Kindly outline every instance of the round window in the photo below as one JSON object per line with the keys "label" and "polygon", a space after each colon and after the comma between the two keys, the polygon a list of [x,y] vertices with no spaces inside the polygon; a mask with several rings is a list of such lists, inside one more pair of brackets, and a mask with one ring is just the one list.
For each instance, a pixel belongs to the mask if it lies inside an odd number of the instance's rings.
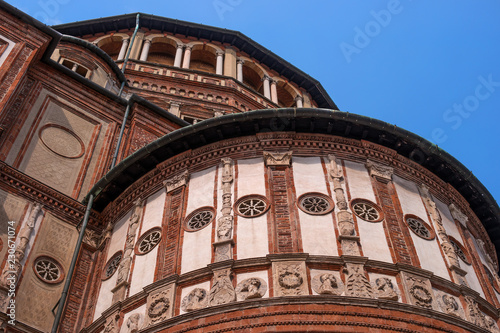
{"label": "round window", "polygon": [[413,215],[406,215],[405,220],[410,230],[418,236],[422,238],[427,240],[431,240],[434,239],[435,235],[434,231],[433,231],[431,226],[418,217]]}
{"label": "round window", "polygon": [[269,206],[268,202],[266,198],[260,195],[248,195],[243,197],[242,197],[236,201],[233,208],[235,212],[239,215],[244,217],[251,218],[259,216],[264,214],[268,210]]}
{"label": "round window", "polygon": [[356,199],[351,202],[351,208],[355,215],[363,220],[370,222],[378,222],[383,219],[383,215],[382,211],[379,206],[372,202],[367,200],[361,199]]}
{"label": "round window", "polygon": [[185,230],[190,232],[197,231],[202,229],[212,222],[215,216],[215,211],[213,207],[203,207],[196,210],[189,215],[185,220]]}
{"label": "round window", "polygon": [[64,277],[63,271],[61,265],[54,259],[46,256],[42,256],[37,258],[34,262],[33,267],[35,274],[38,278],[44,282],[53,284],[58,283],[62,281]]}
{"label": "round window", "polygon": [[298,199],[298,207],[303,211],[309,214],[316,215],[322,215],[326,214],[330,212],[334,209],[334,204],[332,200],[326,195],[319,193],[308,193],[301,195]]}
{"label": "round window", "polygon": [[469,256],[467,251],[460,242],[459,242],[454,238],[450,236],[448,236],[450,242],[453,247],[456,254],[462,261],[469,265],[471,265],[471,260],[470,262]]}
{"label": "round window", "polygon": [[103,280],[109,279],[116,271],[118,268],[122,258],[122,251],[118,251],[120,252],[115,253],[108,261],[105,267]]}
{"label": "round window", "polygon": [[135,250],[136,254],[141,255],[146,254],[154,249],[159,243],[161,239],[161,232],[160,228],[153,228],[142,235],[139,239],[137,243],[136,248]]}

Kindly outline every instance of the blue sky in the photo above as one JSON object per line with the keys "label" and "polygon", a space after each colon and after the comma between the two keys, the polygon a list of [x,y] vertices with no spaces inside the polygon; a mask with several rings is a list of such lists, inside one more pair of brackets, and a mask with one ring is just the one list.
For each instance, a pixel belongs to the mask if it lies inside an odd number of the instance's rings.
{"label": "blue sky", "polygon": [[7,2],[43,22],[50,25],[136,12],[140,12],[240,31],[321,82],[323,86],[341,110],[376,118],[413,132],[437,144],[469,168],[498,201],[500,197],[500,154],[498,134],[500,118],[500,0],[449,0],[433,1],[411,0],[383,0],[379,1],[339,0],[298,1],[290,0],[213,0],[113,1],[42,0],[38,1],[10,0]]}

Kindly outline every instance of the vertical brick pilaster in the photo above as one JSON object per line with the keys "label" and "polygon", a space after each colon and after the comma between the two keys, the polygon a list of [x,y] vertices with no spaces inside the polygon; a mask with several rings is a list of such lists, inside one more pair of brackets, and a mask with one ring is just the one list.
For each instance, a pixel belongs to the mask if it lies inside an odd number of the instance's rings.
{"label": "vertical brick pilaster", "polygon": [[413,265],[419,265],[416,261],[417,256],[413,248],[413,245],[409,238],[410,236],[405,234],[406,228],[401,226],[402,217],[398,215],[399,202],[396,197],[396,193],[392,181],[388,181],[377,177],[372,177],[372,181],[374,182],[374,187],[380,203],[385,215],[385,221],[387,229],[389,232],[389,238],[395,257],[395,262]]}
{"label": "vertical brick pilaster", "polygon": [[275,251],[278,253],[287,253],[294,252],[294,246],[292,238],[292,227],[290,221],[290,206],[288,200],[286,176],[286,167],[269,167],[270,177],[269,176],[272,205],[272,214],[275,221],[274,225],[276,226],[275,235],[276,242],[275,247]]}
{"label": "vertical brick pilaster", "polygon": [[185,190],[185,186],[182,186],[168,193],[167,192],[162,229],[162,240],[158,252],[157,263],[157,267],[154,280],[157,281],[175,273],[180,259],[178,255],[179,247],[179,242],[181,230],[181,221]]}
{"label": "vertical brick pilaster", "polygon": [[84,311],[86,302],[85,301],[88,295],[87,290],[90,285],[88,282],[96,255],[84,245],[81,249],[69,291],[67,300],[61,322],[59,332],[72,332],[79,331]]}

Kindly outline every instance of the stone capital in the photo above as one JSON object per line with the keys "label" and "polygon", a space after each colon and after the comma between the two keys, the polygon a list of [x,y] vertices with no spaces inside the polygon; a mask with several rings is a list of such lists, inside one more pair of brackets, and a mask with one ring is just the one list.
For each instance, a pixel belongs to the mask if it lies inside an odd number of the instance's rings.
{"label": "stone capital", "polygon": [[266,166],[290,166],[291,163],[292,153],[291,151],[283,152],[267,152],[265,150],[263,154],[265,163]]}
{"label": "stone capital", "polygon": [[216,55],[219,56],[223,56],[224,55],[224,51],[216,51]]}
{"label": "stone capital", "polygon": [[185,171],[178,175],[172,177],[164,181],[163,183],[166,188],[167,193],[168,193],[182,186],[186,185],[189,179],[189,174],[188,170],[185,170]]}
{"label": "stone capital", "polygon": [[375,176],[384,180],[391,181],[392,179],[393,172],[393,168],[388,166],[383,165],[372,161],[368,159],[365,165],[369,171],[371,177]]}
{"label": "stone capital", "polygon": [[269,75],[265,74],[262,78],[261,80],[264,81],[266,80],[271,81],[272,79]]}
{"label": "stone capital", "polygon": [[453,218],[460,222],[464,227],[467,227],[468,217],[463,213],[462,213],[453,203],[449,205],[450,212]]}
{"label": "stone capital", "polygon": [[237,64],[240,64],[242,65],[246,62],[242,59],[237,59]]}

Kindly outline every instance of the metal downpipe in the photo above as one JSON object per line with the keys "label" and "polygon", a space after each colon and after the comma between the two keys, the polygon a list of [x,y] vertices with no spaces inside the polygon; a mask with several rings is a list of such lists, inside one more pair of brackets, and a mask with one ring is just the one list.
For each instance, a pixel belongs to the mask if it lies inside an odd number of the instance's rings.
{"label": "metal downpipe", "polygon": [[51,333],[57,333],[57,332],[62,315],[64,309],[67,296],[71,282],[78,257],[81,246],[85,233],[86,228],[90,217],[91,209],[94,200],[94,196],[91,192],[89,198],[81,228],[70,266],[68,272],[61,297],[59,301],[59,305],[57,311],[52,328]]}

